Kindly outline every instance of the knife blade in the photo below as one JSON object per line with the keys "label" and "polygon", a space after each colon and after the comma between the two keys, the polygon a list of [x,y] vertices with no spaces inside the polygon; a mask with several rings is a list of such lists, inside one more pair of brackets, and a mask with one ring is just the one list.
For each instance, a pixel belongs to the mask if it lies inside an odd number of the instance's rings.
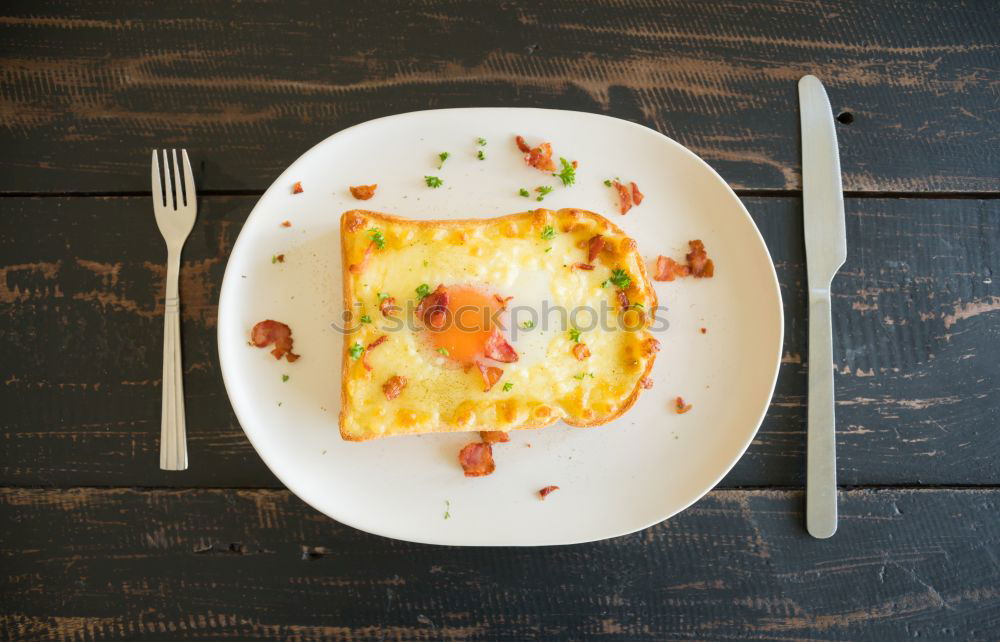
{"label": "knife blade", "polygon": [[809,301],[808,411],[806,517],[807,530],[815,538],[828,538],[836,532],[838,518],[837,507],[836,455],[831,304],[830,286],[836,273],[846,260],[846,229],[838,147],[831,105],[822,83],[815,76],[806,75],[798,82],[802,144],[803,208]]}

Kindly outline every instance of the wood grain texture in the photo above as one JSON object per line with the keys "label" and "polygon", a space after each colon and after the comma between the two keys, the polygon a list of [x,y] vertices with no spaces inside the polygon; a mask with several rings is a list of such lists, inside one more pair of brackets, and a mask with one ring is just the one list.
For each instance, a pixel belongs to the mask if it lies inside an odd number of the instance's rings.
{"label": "wood grain texture", "polygon": [[[0,483],[18,485],[81,485],[261,487],[279,486],[243,437],[222,387],[215,342],[216,301],[228,253],[255,198],[211,197],[201,200],[198,221],[184,251],[181,287],[188,427],[192,468],[180,475],[155,470],[159,426],[163,244],[153,223],[148,198],[45,198],[2,198],[0,224],[0,314],[4,329],[0,337]],[[833,285],[840,482],[844,484],[1000,484],[1000,365],[995,354],[1000,335],[1000,298],[991,277],[1000,267],[1000,200],[847,199],[849,260]],[[746,202],[775,259],[785,305],[786,337],[782,370],[773,402],[759,436],[722,486],[801,485],[804,481],[806,378],[805,272],[800,200],[791,198],[746,198]],[[657,248],[639,247],[651,259]]]}
{"label": "wood grain texture", "polygon": [[[411,544],[364,534],[324,518],[285,491],[75,489],[59,490],[11,489],[0,491],[0,550],[5,561],[0,576],[5,607],[0,618],[4,638],[49,640],[233,638],[240,639],[350,640],[703,639],[824,640],[991,639],[1000,625],[1000,522],[996,518],[999,490],[896,490],[843,492],[841,528],[834,539],[817,542],[802,530],[801,493],[784,491],[716,491],[673,519],[635,534],[593,544],[546,548],[454,548]],[[452,520],[462,520],[462,506],[452,505]]]}
{"label": "wood grain texture", "polygon": [[703,156],[734,186],[751,189],[797,189],[800,185],[796,80],[813,72],[827,84],[835,112],[851,112],[853,123],[838,125],[847,190],[1000,192],[1000,64],[1000,23],[991,0],[906,2],[887,0],[736,2],[616,0],[517,0],[472,2],[371,0],[364,2],[174,2],[94,0],[86,3],[13,0],[0,10],[0,192],[143,192],[148,190],[148,150],[171,145],[191,149],[202,190],[262,190],[296,157],[327,135],[371,118],[420,109],[471,106],[534,106],[600,112],[643,123],[670,135]]}

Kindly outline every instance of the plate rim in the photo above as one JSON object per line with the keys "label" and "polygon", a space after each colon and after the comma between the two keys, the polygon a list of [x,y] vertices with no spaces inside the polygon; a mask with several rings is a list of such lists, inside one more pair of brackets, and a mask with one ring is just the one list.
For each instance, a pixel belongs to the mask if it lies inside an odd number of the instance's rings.
{"label": "plate rim", "polygon": [[[602,541],[625,536],[648,529],[669,519],[689,508],[709,494],[743,457],[757,435],[771,405],[779,376],[785,336],[784,304],[773,258],[759,229],[742,200],[733,189],[710,164],[684,145],[656,129],[628,120],[605,114],[584,111],[530,107],[491,107],[479,106],[418,110],[387,115],[359,123],[337,131],[317,142],[291,162],[259,197],[244,221],[228,256],[218,299],[216,341],[220,369],[227,398],[241,429],[256,453],[267,468],[289,492],[318,512],[339,523],[354,529],[382,537],[425,545],[480,547],[506,546],[511,547],[564,546]],[[337,515],[320,508],[312,502],[281,474],[276,470],[245,426],[243,415],[233,400],[230,390],[234,386],[233,375],[228,373],[222,339],[224,304],[234,290],[235,272],[231,259],[239,248],[245,228],[254,218],[266,197],[285,184],[283,180],[295,167],[333,139],[361,129],[377,127],[383,121],[413,118],[423,115],[457,111],[482,111],[537,112],[549,114],[570,114],[611,121],[630,127],[640,129],[659,137],[707,170],[712,179],[727,192],[738,205],[740,212],[750,224],[758,242],[768,260],[771,287],[776,300],[778,325],[777,348],[767,401],[756,420],[755,425],[734,457],[714,480],[688,502],[657,519],[634,528],[630,526],[613,534],[580,537],[554,542],[529,543],[491,542],[460,543],[435,541],[418,537],[403,537],[385,532],[377,528],[368,528],[357,525],[354,520]]]}

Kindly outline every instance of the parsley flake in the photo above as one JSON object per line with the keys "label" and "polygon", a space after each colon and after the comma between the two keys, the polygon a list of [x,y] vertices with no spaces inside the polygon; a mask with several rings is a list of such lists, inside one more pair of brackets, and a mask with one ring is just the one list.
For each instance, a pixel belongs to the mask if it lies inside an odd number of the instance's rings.
{"label": "parsley flake", "polygon": [[580,342],[581,332],[577,328],[573,327],[569,331],[570,339],[578,344]]}
{"label": "parsley flake", "polygon": [[605,186],[610,187],[612,186],[612,182],[611,179],[606,179],[603,181]]}
{"label": "parsley flake", "polygon": [[620,289],[624,289],[628,288],[632,281],[630,277],[626,271],[622,269],[615,269],[612,273],[611,278],[607,281],[609,281]]}
{"label": "parsley flake", "polygon": [[555,237],[556,233],[552,225],[546,225],[541,233],[540,238],[544,240],[551,240]]}
{"label": "parsley flake", "polygon": [[349,353],[352,359],[356,360],[360,358],[364,352],[364,348],[360,342],[356,342],[349,348]]}
{"label": "parsley flake", "polygon": [[429,265],[429,261],[425,259],[423,262],[422,261],[424,267],[428,267]]}
{"label": "parsley flake", "polygon": [[508,392],[512,390],[514,384],[510,382],[507,382],[503,384],[503,388],[502,388],[504,392]]}
{"label": "parsley flake", "polygon": [[272,264],[276,264],[277,262],[277,255],[272,255]]}
{"label": "parsley flake", "polygon": [[443,185],[443,181],[439,177],[433,176],[425,176],[425,181],[428,187],[434,188],[438,188]]}
{"label": "parsley flake", "polygon": [[535,322],[531,320],[526,320],[520,324],[521,327],[526,330],[531,329],[535,327]]}
{"label": "parsley flake", "polygon": [[574,376],[574,379],[582,381],[585,377],[590,376],[591,378],[595,378],[592,372],[582,372]]}
{"label": "parsley flake", "polygon": [[644,305],[640,302],[636,302],[631,305],[632,308],[640,310],[644,309]]}
{"label": "parsley flake", "polygon": [[477,144],[480,146],[486,146],[487,142],[485,138],[480,137],[478,138],[477,139]]}
{"label": "parsley flake", "polygon": [[552,249],[552,247],[549,247],[545,249],[545,253],[547,253],[551,251]]}
{"label": "parsley flake", "polygon": [[540,194],[536,199],[538,201],[542,201],[546,195],[548,195],[554,189],[550,186],[539,186],[534,190]]}
{"label": "parsley flake", "polygon": [[519,193],[520,196],[525,197],[529,197],[530,195],[529,191],[528,190],[524,188],[520,188]]}
{"label": "parsley flake", "polygon": [[416,293],[421,300],[431,293],[430,287],[426,282],[416,288]]}
{"label": "parsley flake", "polygon": [[449,500],[445,500],[445,504],[446,506],[444,516],[443,518],[446,520],[451,518],[450,511],[450,502]]}
{"label": "parsley flake", "polygon": [[575,168],[571,162],[560,156],[560,163],[562,167],[561,172],[552,174],[561,180],[564,186],[572,186],[575,182]]}
{"label": "parsley flake", "polygon": [[286,382],[288,381],[290,377],[286,374],[282,374],[281,377],[282,382]]}
{"label": "parsley flake", "polygon": [[389,294],[384,292],[379,292],[377,293],[378,301],[381,302],[391,297],[390,296]]}
{"label": "parsley flake", "polygon": [[370,228],[368,232],[369,237],[378,249],[384,249],[385,245],[385,239],[381,230],[377,228]]}
{"label": "parsley flake", "polygon": [[438,168],[441,169],[443,168],[443,165],[450,155],[449,152],[443,152],[439,154],[440,163]]}
{"label": "parsley flake", "polygon": [[477,154],[477,158],[480,160],[485,160],[486,156],[483,150],[478,150]]}
{"label": "parsley flake", "polygon": [[444,356],[449,356],[449,351],[445,348],[442,347],[437,349],[437,352],[443,355]]}
{"label": "parsley flake", "polygon": [[366,314],[362,315],[361,315],[360,319],[361,323],[372,323],[372,320],[370,316]]}

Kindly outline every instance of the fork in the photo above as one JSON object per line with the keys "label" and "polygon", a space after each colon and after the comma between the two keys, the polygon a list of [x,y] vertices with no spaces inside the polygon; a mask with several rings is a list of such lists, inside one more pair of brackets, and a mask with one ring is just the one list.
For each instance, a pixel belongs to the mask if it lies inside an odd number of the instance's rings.
{"label": "fork", "polygon": [[177,150],[172,150],[172,166],[167,150],[163,150],[163,189],[158,153],[155,149],[152,153],[152,192],[155,220],[167,246],[167,261],[164,322],[164,341],[161,414],[160,468],[164,470],[185,470],[188,466],[183,388],[183,377],[180,335],[178,281],[181,251],[196,219],[196,196],[192,172],[186,150],[181,150],[183,170],[178,162]]}

